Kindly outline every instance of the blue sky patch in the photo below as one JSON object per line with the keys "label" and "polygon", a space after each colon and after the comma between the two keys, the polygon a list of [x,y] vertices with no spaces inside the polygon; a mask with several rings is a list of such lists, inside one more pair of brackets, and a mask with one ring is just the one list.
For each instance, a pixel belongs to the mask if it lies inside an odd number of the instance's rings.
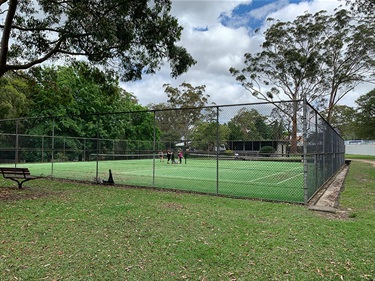
{"label": "blue sky patch", "polygon": [[[291,4],[297,4],[301,2],[308,2],[312,0],[254,0],[249,4],[241,4],[232,10],[231,15],[224,13],[219,16],[220,23],[225,26],[233,28],[245,27],[253,30],[260,27],[265,20],[266,16],[262,14],[264,11],[273,12],[278,10],[284,6]],[[257,9],[259,12],[258,14]]]}
{"label": "blue sky patch", "polygon": [[194,31],[196,31],[203,32],[208,31],[208,26],[204,27],[194,27]]}

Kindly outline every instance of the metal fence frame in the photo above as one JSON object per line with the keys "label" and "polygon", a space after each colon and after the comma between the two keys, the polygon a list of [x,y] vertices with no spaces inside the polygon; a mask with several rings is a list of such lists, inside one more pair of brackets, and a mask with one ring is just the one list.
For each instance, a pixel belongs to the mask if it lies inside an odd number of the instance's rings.
{"label": "metal fence frame", "polygon": [[[309,104],[304,100],[294,101],[301,109],[299,112],[300,118],[298,126],[301,137],[299,140],[302,144],[302,149],[301,153],[303,165],[303,176],[304,180],[303,185],[304,194],[302,203],[307,204],[310,199],[317,193],[319,189],[337,173],[342,168],[345,163],[345,148],[344,141],[335,129],[331,127],[317,111]],[[78,137],[73,137],[59,136],[56,132],[55,128],[57,119],[62,118],[60,115],[55,117],[24,118],[0,120],[0,148],[0,152],[14,154],[14,161],[8,161],[16,167],[20,162],[20,153],[31,152],[38,150],[42,155],[49,155],[48,161],[51,162],[51,174],[53,177],[54,171],[54,163],[65,160],[58,157],[62,157],[59,152],[64,156],[68,151],[66,147],[67,142],[74,142]],[[101,142],[112,143],[113,147],[118,140],[112,139],[104,139],[100,138],[100,123],[98,120],[97,125],[97,134],[96,138],[80,138],[84,141],[78,142],[84,145],[80,148],[83,152],[81,161],[96,161],[96,179],[99,175],[98,165],[101,160]],[[36,120],[40,121],[52,120],[51,135],[27,135],[20,131],[20,122],[36,122]],[[167,110],[151,110],[147,111],[141,111],[153,114],[154,118],[154,126],[153,139],[148,141],[148,144],[142,144],[143,147],[148,147],[148,150],[141,150],[153,154],[153,185],[155,185],[155,161],[161,145],[157,139],[156,135],[157,127],[155,121],[158,113]],[[193,110],[201,110],[210,109],[216,111],[216,148],[220,147],[219,131],[220,119],[220,111],[229,108],[239,108],[243,106],[253,106],[270,105],[267,103],[249,103],[232,105],[212,106],[190,109]],[[22,148],[21,140],[32,137],[40,138],[40,146],[27,149]],[[220,152],[218,148],[215,153],[217,161],[216,180],[216,193],[220,195],[219,188],[219,158]],[[4,147],[1,143],[3,136],[10,138],[14,138],[14,146],[10,147]],[[1,131],[1,125],[4,122],[9,122],[14,124],[13,132],[9,131],[7,132]],[[95,115],[99,121],[102,115],[121,114],[134,114],[140,112],[124,112],[100,114]],[[171,111],[188,110],[187,109],[166,109]],[[128,140],[134,146],[137,140]],[[86,147],[87,142],[91,142],[91,148]],[[46,161],[42,157],[41,162]],[[167,141],[163,140],[164,146]],[[266,197],[261,199],[268,200]],[[116,156],[114,153],[113,160]]]}

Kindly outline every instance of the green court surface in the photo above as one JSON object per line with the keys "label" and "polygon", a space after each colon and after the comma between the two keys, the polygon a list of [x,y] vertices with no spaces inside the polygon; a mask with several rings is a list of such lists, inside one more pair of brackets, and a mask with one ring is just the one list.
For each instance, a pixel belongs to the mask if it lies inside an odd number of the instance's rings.
{"label": "green court surface", "polygon": [[162,163],[158,158],[152,159],[80,162],[38,163],[17,164],[17,167],[28,167],[33,175],[50,176],[74,180],[95,181],[97,177],[103,180],[108,180],[109,168],[112,172],[115,184],[150,187],[198,192],[221,195],[239,197],[303,203],[304,199],[303,180],[303,165],[299,162],[265,161],[217,160],[213,158],[191,158],[181,164],[167,164],[166,159]]}

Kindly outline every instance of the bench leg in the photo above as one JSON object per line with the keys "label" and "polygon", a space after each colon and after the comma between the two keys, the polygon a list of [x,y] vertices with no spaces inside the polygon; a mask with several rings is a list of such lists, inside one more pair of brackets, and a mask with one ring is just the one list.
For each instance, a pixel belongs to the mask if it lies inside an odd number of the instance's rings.
{"label": "bench leg", "polygon": [[22,184],[27,181],[32,180],[30,179],[26,179],[22,181],[17,180],[17,179],[12,178],[8,178],[10,179],[16,182],[17,182],[19,190],[20,189],[22,189]]}

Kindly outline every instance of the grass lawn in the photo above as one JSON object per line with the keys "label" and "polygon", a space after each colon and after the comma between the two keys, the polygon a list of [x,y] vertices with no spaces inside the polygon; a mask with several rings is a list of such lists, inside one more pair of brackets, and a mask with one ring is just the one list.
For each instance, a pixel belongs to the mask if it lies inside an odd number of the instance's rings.
{"label": "grass lawn", "polygon": [[374,166],[353,160],[340,199],[340,206],[344,213],[326,214],[310,211],[303,205],[275,203],[152,190],[139,188],[110,187],[49,180],[35,180],[27,183],[28,188],[19,191],[11,181],[0,179],[0,280],[224,280],[375,280],[375,179]]}

